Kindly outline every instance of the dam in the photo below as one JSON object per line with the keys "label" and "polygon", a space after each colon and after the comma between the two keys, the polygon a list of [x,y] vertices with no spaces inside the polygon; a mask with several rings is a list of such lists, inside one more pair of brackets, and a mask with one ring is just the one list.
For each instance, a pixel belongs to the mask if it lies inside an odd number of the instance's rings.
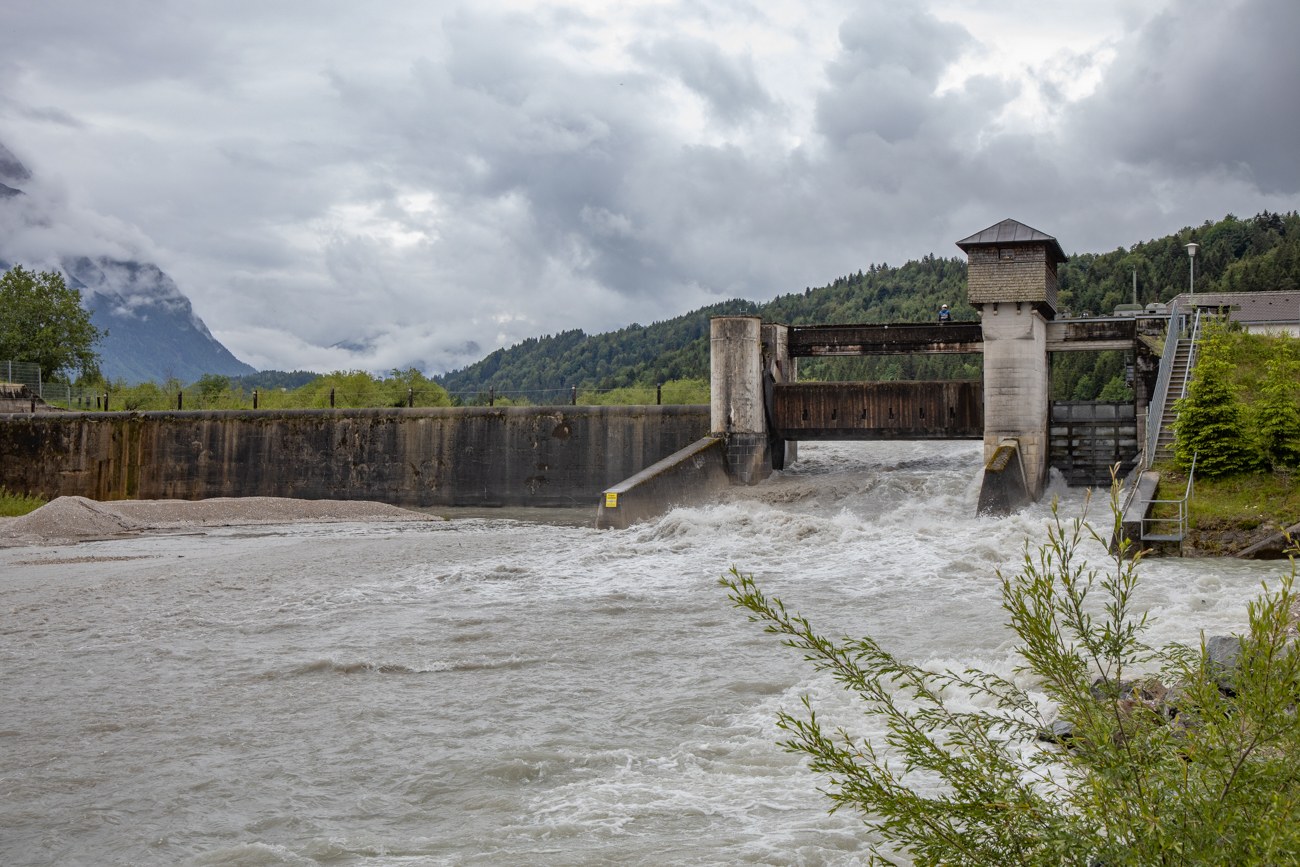
{"label": "dam", "polygon": [[[594,506],[601,527],[625,527],[672,507],[708,499],[731,485],[752,485],[798,461],[798,443],[844,440],[980,440],[985,470],[977,510],[1005,514],[1039,500],[1053,465],[1073,484],[1107,484],[1110,465],[1131,469],[1146,435],[1146,409],[1155,391],[1166,318],[1158,315],[1071,319],[1058,316],[1056,265],[1066,260],[1056,238],[1007,219],[957,243],[969,255],[969,300],[981,317],[976,322],[798,325],[764,322],[757,316],[714,316],[710,336],[711,405],[667,407],[553,407],[106,413],[18,412],[0,416],[0,484],[17,491],[98,499],[267,496],[375,500],[405,506]],[[983,380],[939,382],[800,382],[799,358],[947,353],[983,355]],[[1130,353],[1134,399],[1130,405],[1053,406],[1049,395],[1051,353],[1118,349]]]}
{"label": "dam", "polygon": [[[197,865],[604,865],[861,864],[870,841],[858,815],[828,812],[824,780],[781,747],[776,715],[807,700],[823,723],[890,749],[839,686],[730,607],[717,578],[735,566],[827,635],[870,635],[908,664],[1015,676],[1023,662],[1006,627],[996,574],[1017,571],[1024,548],[1045,542],[1054,496],[1067,520],[1079,514],[1096,467],[1083,442],[1131,455],[1144,403],[1050,402],[1036,383],[1053,353],[1083,346],[1132,347],[1160,321],[1061,320],[1010,301],[977,323],[802,327],[742,317],[716,319],[713,403],[694,407],[550,407],[188,413],[16,413],[0,418],[0,468],[7,484],[107,498],[268,493],[439,503],[598,505],[612,530],[601,532],[562,509],[411,523],[235,527],[0,550],[0,729],[6,753],[6,864]],[[1260,582],[1277,576],[1269,562],[1163,559],[1144,561],[1135,604],[1152,619],[1146,640],[1154,646],[1240,629]],[[797,359],[828,353],[952,351],[984,353],[984,380],[934,383],[800,383]],[[981,513],[989,464],[1012,439],[1026,493],[1039,455],[1046,464],[1036,498],[1019,507]],[[620,529],[614,519],[655,489],[659,507]],[[1015,371],[1029,370],[1027,394],[1009,416]],[[1107,560],[1105,546],[1085,537],[1079,552],[1094,564]],[[1137,355],[1135,391],[1145,394],[1145,356]],[[1093,500],[1094,527],[1108,518]]]}

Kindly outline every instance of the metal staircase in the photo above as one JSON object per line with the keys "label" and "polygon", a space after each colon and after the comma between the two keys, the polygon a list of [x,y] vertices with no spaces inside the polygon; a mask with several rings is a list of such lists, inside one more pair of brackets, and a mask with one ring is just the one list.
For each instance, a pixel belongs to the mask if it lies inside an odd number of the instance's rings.
{"label": "metal staircase", "polygon": [[1176,401],[1186,396],[1187,388],[1195,368],[1202,313],[1199,309],[1181,312],[1175,302],[1172,308],[1157,384],[1148,409],[1147,442],[1144,459],[1145,466],[1150,467],[1155,460],[1172,458],[1175,438],[1173,424],[1178,415],[1175,408]]}
{"label": "metal staircase", "polygon": [[1170,379],[1167,390],[1167,394],[1156,437],[1155,459],[1172,459],[1175,439],[1173,424],[1177,416],[1175,401],[1186,395],[1186,388],[1194,365],[1193,352],[1194,342],[1192,338],[1181,338],[1176,341]]}

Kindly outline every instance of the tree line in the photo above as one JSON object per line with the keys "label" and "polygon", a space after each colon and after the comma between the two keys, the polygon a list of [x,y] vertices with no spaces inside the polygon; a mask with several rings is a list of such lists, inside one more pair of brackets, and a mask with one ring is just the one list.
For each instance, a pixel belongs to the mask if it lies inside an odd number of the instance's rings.
{"label": "tree line", "polygon": [[[651,386],[669,380],[709,377],[709,316],[745,313],[792,325],[935,320],[941,305],[948,304],[954,319],[970,321],[979,317],[966,302],[966,261],[961,257],[927,256],[895,267],[882,263],[836,279],[826,285],[777,296],[769,302],[730,301],[704,307],[665,321],[591,335],[578,330],[526,340],[436,379],[451,391],[578,387],[602,389]],[[1188,289],[1187,242],[1198,242],[1196,291],[1265,291],[1300,288],[1300,213],[1275,214],[1266,211],[1246,220],[1231,216],[1108,253],[1072,255],[1058,270],[1059,303],[1074,313],[1109,314],[1120,304],[1133,303],[1133,274],[1137,274],[1137,303],[1165,302]],[[956,356],[802,359],[800,379],[968,379],[982,376],[981,356]],[[1123,353],[1071,353],[1053,361],[1052,387],[1054,399],[1124,399],[1131,396],[1124,378]]]}

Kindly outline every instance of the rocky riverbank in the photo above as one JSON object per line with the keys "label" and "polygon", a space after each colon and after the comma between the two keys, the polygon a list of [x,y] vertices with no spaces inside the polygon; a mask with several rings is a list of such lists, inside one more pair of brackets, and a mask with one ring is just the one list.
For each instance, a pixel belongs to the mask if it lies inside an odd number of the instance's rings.
{"label": "rocky riverbank", "polygon": [[1300,523],[1284,527],[1271,520],[1267,520],[1250,529],[1243,528],[1241,522],[1224,519],[1202,519],[1189,533],[1184,552],[1188,556],[1228,556],[1243,559],[1274,560],[1285,559],[1287,551],[1295,547],[1288,537],[1300,542]]}

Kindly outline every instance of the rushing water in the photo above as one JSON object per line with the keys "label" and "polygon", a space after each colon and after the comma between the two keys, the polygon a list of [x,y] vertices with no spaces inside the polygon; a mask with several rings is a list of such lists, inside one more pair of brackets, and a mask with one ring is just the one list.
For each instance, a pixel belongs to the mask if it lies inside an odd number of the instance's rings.
{"label": "rushing water", "polygon": [[[831,634],[870,632],[907,659],[938,666],[981,666],[1010,674],[1014,664],[993,571],[1015,566],[1025,538],[1044,538],[1045,504],[1006,519],[973,519],[981,449],[974,443],[803,444],[799,465],[718,505],[678,511],[623,532],[600,532],[571,523],[471,516],[433,525],[317,525],[220,531],[0,552],[0,860],[5,864],[375,865],[860,864],[865,833],[853,814],[829,815],[817,779],[778,746],[774,715],[807,693],[834,720],[860,725],[847,698],[730,605],[716,579],[733,563]],[[1158,618],[1151,640],[1185,640],[1240,627],[1260,580],[1278,572],[1270,564],[1166,560],[1146,564],[1140,603]],[[1076,514],[1084,494],[1057,487],[1065,513]],[[105,558],[76,564],[37,561],[73,558]]]}

